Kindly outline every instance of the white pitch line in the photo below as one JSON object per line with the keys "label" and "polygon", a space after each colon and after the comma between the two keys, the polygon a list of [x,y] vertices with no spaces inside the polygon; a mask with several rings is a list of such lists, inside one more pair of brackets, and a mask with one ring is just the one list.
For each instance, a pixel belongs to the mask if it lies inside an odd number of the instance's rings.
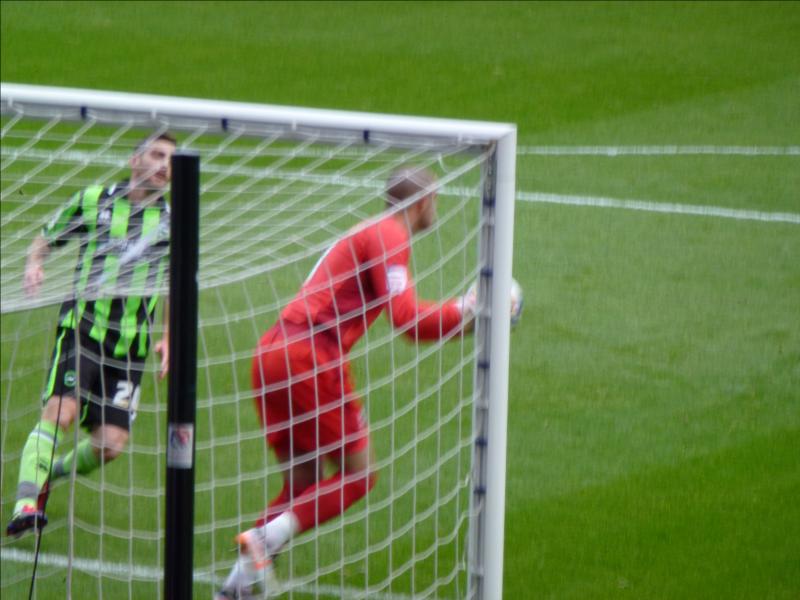
{"label": "white pitch line", "polygon": [[800,213],[766,212],[710,206],[655,202],[638,200],[627,200],[605,197],[572,195],[519,191],[516,195],[518,201],[578,206],[613,208],[662,213],[691,215],[753,221],[770,222],[780,222],[794,224],[800,224]]}
{"label": "white pitch line", "polygon": [[[800,213],[778,213],[710,206],[701,206],[588,196],[581,196],[518,191],[516,195],[517,201],[549,203],[555,204],[615,208],[653,212],[691,215],[768,222],[800,223]],[[765,146],[757,147],[735,146],[520,146],[517,155],[532,154],[577,155],[602,155],[611,156],[631,154],[648,155],[703,154],[728,154],[774,156],[800,155],[800,146]],[[121,154],[116,157],[110,154],[91,159],[119,166],[123,166],[124,158]],[[82,151],[71,151],[60,156],[65,160],[88,160],[89,153]],[[329,179],[334,183],[358,186],[361,182],[354,180],[342,180],[334,177]],[[3,148],[2,155],[15,157],[14,151]],[[205,166],[207,170],[219,172],[220,166]],[[48,156],[47,151],[40,151],[42,159]],[[456,188],[451,193],[461,193]],[[252,174],[257,175],[258,171],[253,169]]]}
{"label": "white pitch line", "polygon": [[[765,156],[800,156],[800,146],[731,146],[709,145],[629,145],[615,146],[607,145],[585,146],[543,145],[521,146],[517,147],[517,156],[533,155],[548,156],[666,156],[695,155],[748,156],[752,157]],[[57,153],[57,159],[61,161],[84,162],[91,160],[95,164],[103,164],[124,167],[129,156],[123,153],[106,152],[101,155],[96,152],[77,150],[68,150]],[[45,160],[53,158],[53,153],[45,150],[28,149],[24,155],[27,159],[36,158]],[[2,157],[12,160],[17,160],[23,157],[16,148],[3,148]],[[312,149],[306,149],[306,154],[314,154]],[[325,153],[321,150],[319,156]]]}
{"label": "white pitch line", "polygon": [[[129,577],[133,579],[157,581],[163,578],[163,571],[150,567],[121,563],[102,562],[97,560],[74,557],[71,562],[73,569],[94,575],[107,575],[121,577]],[[32,565],[34,560],[34,552],[20,550],[12,548],[1,548],[0,553],[0,558],[5,561]],[[39,565],[61,568],[67,568],[70,562],[67,556],[55,554],[40,553],[38,561]],[[193,575],[195,581],[203,583],[213,583],[213,579],[207,574],[197,574]]]}
{"label": "white pitch line", "polygon": [[706,155],[759,156],[800,156],[800,146],[725,146],[703,145],[638,145],[616,146],[555,146],[544,145],[540,146],[518,146],[517,155],[568,156],[652,156]]}
{"label": "white pitch line", "polygon": [[[163,579],[163,570],[155,567],[140,566],[123,563],[116,563],[76,557],[71,560],[72,569],[97,576],[106,575],[145,581],[159,581]],[[326,584],[308,585],[301,585],[289,581],[282,584],[282,592],[340,598],[367,598],[379,600],[412,600],[411,596],[400,594],[391,594],[374,591],[367,593],[364,589],[346,588]],[[0,548],[0,560],[5,561],[32,565],[34,560],[33,552],[10,548]],[[71,564],[67,556],[55,554],[40,554],[38,561],[40,565],[66,569]],[[195,582],[203,584],[213,584],[218,583],[210,572],[195,570],[193,577]]]}

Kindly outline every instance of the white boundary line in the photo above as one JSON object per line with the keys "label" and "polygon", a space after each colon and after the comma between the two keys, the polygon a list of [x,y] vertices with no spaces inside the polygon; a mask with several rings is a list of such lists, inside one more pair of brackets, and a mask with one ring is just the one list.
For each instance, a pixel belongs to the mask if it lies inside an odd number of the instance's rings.
{"label": "white boundary line", "polygon": [[666,156],[689,155],[723,155],[746,156],[800,156],[800,146],[727,146],[705,145],[637,145],[615,146],[518,146],[517,155],[533,155],[574,156],[586,155],[595,156]]}
{"label": "white boundary line", "polygon": [[764,212],[751,210],[735,209],[713,206],[666,203],[638,200],[627,200],[605,197],[569,195],[533,192],[517,191],[517,201],[566,205],[624,209],[651,212],[690,215],[753,221],[800,224],[800,214],[796,213]]}
{"label": "white boundary line", "polygon": [[[96,576],[107,575],[145,581],[159,581],[163,579],[163,571],[155,567],[140,566],[124,563],[114,563],[83,558],[72,558],[71,563],[73,569]],[[356,588],[344,588],[325,584],[303,585],[295,584],[285,581],[281,593],[290,591],[294,594],[304,594],[338,598],[348,598],[367,597],[367,590]],[[0,548],[0,560],[9,562],[33,564],[34,556],[33,552],[10,548]],[[68,556],[56,554],[39,554],[39,565],[67,569],[70,563]],[[393,594],[377,592],[369,592],[368,598],[378,600],[412,600],[411,596],[400,594]],[[195,582],[205,584],[216,584],[216,580],[208,570],[195,570],[193,578]]]}
{"label": "white boundary line", "polygon": [[[516,201],[624,209],[661,213],[679,214],[765,222],[782,222],[800,225],[800,213],[766,212],[747,209],[734,209],[716,206],[694,205],[637,200],[626,200],[614,198],[533,192],[518,190],[516,194]],[[694,151],[701,151],[695,153],[718,154],[733,154],[750,150],[750,155],[800,155],[800,146],[778,147],[668,146],[610,146],[578,147],[536,146],[538,147],[518,147],[518,155],[535,153],[541,150],[541,154],[556,154],[567,155],[590,154],[614,156],[618,154],[643,154],[652,150],[654,154],[690,154]],[[94,160],[107,164],[122,167],[126,159],[122,154],[97,157],[82,151],[72,151],[62,155],[63,160]],[[16,158],[15,152],[4,149],[1,155]],[[352,181],[350,185],[357,186],[358,182]],[[42,152],[41,157],[48,156],[46,152]],[[459,193],[456,189],[452,193]]]}

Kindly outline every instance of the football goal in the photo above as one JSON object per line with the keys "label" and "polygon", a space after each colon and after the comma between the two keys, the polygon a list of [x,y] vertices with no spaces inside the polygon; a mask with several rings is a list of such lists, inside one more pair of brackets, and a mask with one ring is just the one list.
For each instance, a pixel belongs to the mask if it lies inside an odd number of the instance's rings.
{"label": "football goal", "polygon": [[[234,535],[250,527],[281,488],[285,465],[271,455],[255,406],[250,367],[258,341],[292,299],[326,250],[360,223],[377,219],[387,212],[387,179],[402,166],[434,172],[438,219],[410,239],[410,273],[419,298],[455,299],[479,282],[474,333],[451,332],[432,342],[413,339],[414,323],[398,328],[382,315],[350,351],[352,378],[367,417],[377,471],[375,488],[340,516],[294,538],[276,559],[279,598],[500,599],[502,594],[509,328],[516,143],[516,127],[506,124],[360,113],[2,83],[1,333],[2,479],[0,514],[5,525],[14,511],[22,450],[39,418],[51,368],[60,307],[64,301],[81,303],[80,262],[97,249],[102,225],[50,250],[41,284],[34,294],[23,282],[33,240],[64,213],[64,206],[91,186],[125,186],[135,149],[145,137],[170,132],[179,150],[199,156],[199,247],[193,526],[179,532],[191,542],[193,597],[210,598],[237,559]],[[0,596],[26,597],[122,598],[161,597],[164,587],[167,487],[167,387],[152,349],[164,331],[161,304],[146,325],[151,344],[128,441],[120,456],[83,476],[75,469],[52,482],[41,536],[2,537]],[[59,438],[53,455],[63,456],[88,436],[84,429],[74,426]],[[152,282],[162,299],[169,293],[168,276]],[[107,249],[124,264],[131,247]],[[82,218],[102,219],[87,208]],[[118,227],[115,212],[106,227]]]}

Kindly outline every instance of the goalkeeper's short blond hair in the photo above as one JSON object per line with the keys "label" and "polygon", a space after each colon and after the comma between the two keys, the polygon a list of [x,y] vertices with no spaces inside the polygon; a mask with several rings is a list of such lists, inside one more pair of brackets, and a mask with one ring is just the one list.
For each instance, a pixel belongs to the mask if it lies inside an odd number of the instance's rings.
{"label": "goalkeeper's short blond hair", "polygon": [[394,170],[388,179],[386,189],[386,202],[388,206],[397,205],[427,189],[428,191],[418,199],[422,199],[434,190],[433,187],[438,180],[437,176],[429,169],[424,167],[409,165],[404,165]]}

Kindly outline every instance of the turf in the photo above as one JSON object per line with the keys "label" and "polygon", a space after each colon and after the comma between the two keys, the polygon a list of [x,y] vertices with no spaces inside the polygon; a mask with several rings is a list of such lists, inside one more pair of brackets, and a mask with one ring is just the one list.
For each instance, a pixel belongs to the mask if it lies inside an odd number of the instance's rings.
{"label": "turf", "polygon": [[[526,292],[526,313],[512,340],[504,592],[506,598],[793,598],[800,594],[800,452],[800,230],[793,224],[517,202],[514,273]],[[152,3],[3,3],[0,45],[3,81],[512,122],[518,125],[520,145],[671,145],[800,146],[800,6],[794,3]],[[800,158],[794,156],[519,156],[518,190],[800,213]],[[27,365],[45,361],[49,342],[28,339],[12,366],[21,373],[14,392],[34,400],[41,382]],[[76,576],[84,596],[153,594],[156,588]],[[159,498],[136,500],[118,517],[110,506],[104,521],[123,532],[160,506]],[[159,462],[154,456],[146,468],[115,464],[110,483],[124,488],[129,479],[146,487]],[[3,454],[20,447],[30,428],[33,406],[11,414],[26,417],[4,428]],[[78,490],[78,519],[90,529],[96,519],[98,478]],[[63,594],[63,570],[44,566],[39,597]],[[159,540],[141,540],[131,552],[146,565],[161,551]],[[14,463],[3,460],[3,518],[13,495]],[[103,551],[109,560],[126,560],[116,529],[108,531]],[[63,528],[47,537],[49,553],[68,550]],[[221,489],[217,501],[257,508]],[[3,582],[13,579],[18,566],[3,560]],[[66,488],[61,488],[53,510],[67,510]],[[146,413],[136,428],[159,429]],[[25,581],[2,591],[22,597]],[[224,458],[214,464],[220,477],[230,471]],[[412,583],[400,578],[396,592],[409,593]],[[4,345],[4,380],[12,362]],[[13,323],[3,316],[4,333]]]}

